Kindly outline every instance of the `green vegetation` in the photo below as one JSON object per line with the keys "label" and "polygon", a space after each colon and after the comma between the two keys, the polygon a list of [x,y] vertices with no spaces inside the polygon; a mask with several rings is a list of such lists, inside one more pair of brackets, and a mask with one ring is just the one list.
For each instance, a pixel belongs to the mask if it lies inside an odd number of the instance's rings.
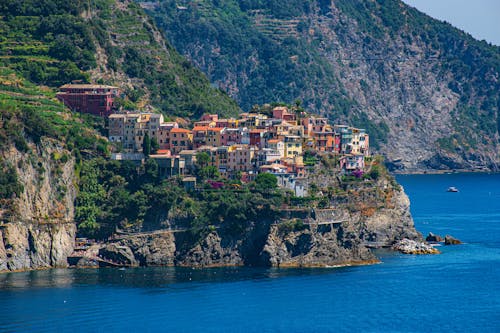
{"label": "green vegetation", "polygon": [[56,86],[75,80],[88,81],[88,76],[81,71],[95,67],[96,63],[94,56],[95,49],[92,37],[91,29],[78,14],[85,8],[73,1],[1,0],[0,5],[0,14],[2,18],[0,22],[0,66],[13,68],[24,77],[37,84]]}
{"label": "green vegetation", "polygon": [[0,150],[6,149],[11,145],[15,145],[18,150],[25,152],[29,151],[28,140],[38,144],[42,137],[46,137],[59,140],[65,143],[68,149],[74,151],[89,150],[106,151],[107,140],[96,138],[95,128],[100,128],[100,119],[88,115],[81,117],[68,111],[63,104],[54,98],[53,93],[49,90],[43,90],[18,76],[13,70],[0,68],[0,118],[2,122],[0,129]]}
{"label": "green vegetation", "polygon": [[176,227],[189,229],[194,237],[200,237],[215,226],[235,235],[243,233],[251,224],[263,219],[275,220],[279,213],[277,209],[282,201],[281,193],[277,191],[272,182],[264,181],[265,185],[257,182],[235,188],[230,186],[229,181],[224,187],[217,189],[209,188],[188,192],[183,188],[181,180],[176,178],[161,181],[157,176],[157,166],[155,161],[150,159],[144,166],[137,166],[129,162],[107,161],[103,157],[84,162],[81,172],[80,183],[80,194],[77,200],[76,217],[80,235],[102,238],[106,238],[117,230],[137,231],[160,228],[167,217]]}
{"label": "green vegetation", "polygon": [[301,231],[307,228],[306,227],[306,226],[301,219],[292,219],[294,220],[289,220],[281,223],[278,225],[278,229],[280,233],[285,234],[296,231]]}
{"label": "green vegetation", "polygon": [[[83,152],[87,157],[96,154],[107,154],[107,140],[99,137],[94,129],[103,129],[102,119],[89,116],[82,117],[67,110],[62,103],[55,99],[52,91],[48,89],[43,89],[17,75],[14,70],[0,67],[0,153],[6,152],[13,146],[23,153],[33,156],[38,153],[32,144],[39,145],[42,139],[56,140],[58,144],[67,149],[75,158],[78,166],[81,162]],[[16,169],[5,161],[0,161],[0,209],[12,210],[12,199],[23,192],[23,188],[18,179]],[[63,163],[67,162],[70,157],[66,154],[51,156],[53,160]],[[27,159],[24,163],[33,163],[31,159]]]}
{"label": "green vegetation", "polygon": [[[389,108],[380,90],[395,83],[388,78],[393,75],[397,76],[407,59],[425,73],[431,71],[438,81],[447,84],[452,91],[461,97],[452,117],[457,145],[476,149],[498,145],[500,92],[500,83],[497,78],[500,71],[500,48],[477,40],[446,23],[435,20],[397,0],[327,0],[287,1],[239,0],[223,1],[209,0],[200,2],[164,0],[152,15],[177,49],[195,61],[214,83],[222,87],[238,100],[244,110],[251,110],[254,105],[278,101],[290,104],[297,98],[302,99],[306,109],[328,116],[332,122],[345,122],[367,129],[371,136],[371,144],[375,148],[387,143],[389,127],[399,125],[396,120],[391,121]],[[359,77],[359,89],[346,88],[342,83],[352,76]],[[402,90],[417,88],[411,78],[401,77]],[[404,107],[413,107],[403,94],[398,97]],[[368,98],[365,105],[355,99],[358,94]],[[417,72],[415,76],[425,84],[425,75]],[[337,9],[334,13],[330,8],[331,4]],[[388,54],[398,55],[397,59]],[[187,8],[181,10],[179,4]],[[413,50],[417,44],[419,51]]]}
{"label": "green vegetation", "polygon": [[[159,27],[167,32],[169,39],[180,52],[189,55],[203,64],[202,70],[209,75],[212,82],[224,86],[228,85],[227,76],[233,73],[238,91],[234,96],[244,110],[250,110],[253,105],[268,103],[275,101],[292,104],[297,99],[303,100],[305,109],[332,109],[335,116],[349,113],[354,101],[347,97],[343,88],[337,79],[331,64],[323,58],[317,48],[321,41],[321,35],[310,40],[297,38],[300,34],[307,34],[307,25],[296,17],[311,11],[310,6],[315,1],[204,1],[196,6],[192,3],[186,2],[187,10],[178,10],[179,1],[167,0],[162,2],[157,12],[152,13]],[[194,44],[198,45],[196,54],[191,53]],[[323,96],[323,91],[329,91],[332,96]],[[305,29],[299,32],[301,26]]]}
{"label": "green vegetation", "polygon": [[14,167],[2,160],[0,163],[0,200],[6,199],[10,199],[14,196],[19,196],[23,192],[23,188],[22,184],[20,184]]}
{"label": "green vegetation", "polygon": [[381,121],[377,123],[369,120],[367,114],[364,112],[359,113],[361,114],[353,116],[353,126],[365,129],[368,134],[369,132],[370,138],[370,146],[376,149],[379,149],[381,144],[386,143],[388,139],[389,127],[385,122]]}
{"label": "green vegetation", "polygon": [[[206,112],[217,112],[223,115],[236,114],[239,109],[235,102],[220,90],[212,88],[208,80],[193,66],[170,46],[155,36],[155,28],[147,18],[141,8],[132,2],[126,4],[125,8],[110,0],[76,1],[48,0],[0,0],[0,67],[7,67],[34,83],[55,87],[72,81],[89,82],[88,70],[93,70],[102,73],[112,71],[123,73],[134,79],[134,89],[127,89],[128,98],[121,104],[131,107],[149,102],[168,115],[191,117],[197,117]],[[103,64],[98,64],[95,54],[98,50],[105,51],[109,68],[103,68]],[[121,82],[105,80],[99,83],[121,85]]]}
{"label": "green vegetation", "polygon": [[[96,130],[106,136],[104,119],[89,116],[73,114],[55,98],[55,87],[74,81],[83,83],[90,82],[89,70],[99,77],[112,70],[119,74],[125,74],[133,78],[134,89],[125,89],[126,97],[120,101],[121,105],[132,108],[149,102],[170,116],[198,117],[205,112],[216,112],[222,115],[234,115],[239,109],[235,102],[220,90],[212,88],[205,77],[157,34],[154,26],[139,7],[132,2],[120,2],[109,0],[75,1],[49,0],[0,0],[0,152],[9,150],[12,146],[34,157],[37,153],[33,144],[39,145],[43,138],[50,139],[65,148],[76,160],[77,181],[80,191],[77,201],[77,216],[83,231],[92,234],[99,228],[102,216],[99,209],[103,201],[101,185],[96,185],[96,175],[87,174],[94,157],[108,155],[108,141],[97,135]],[[0,181],[0,209],[11,208],[12,199],[23,191],[14,167],[2,161],[0,165],[2,173]],[[140,206],[145,194],[137,192],[130,207]],[[147,150],[153,152],[159,148],[156,140],[146,140]],[[96,57],[97,51],[102,51],[107,60],[107,69]],[[121,85],[122,82],[100,79],[97,83]],[[65,154],[56,160],[63,162],[69,160],[69,155]],[[140,211],[134,221],[142,219]]]}

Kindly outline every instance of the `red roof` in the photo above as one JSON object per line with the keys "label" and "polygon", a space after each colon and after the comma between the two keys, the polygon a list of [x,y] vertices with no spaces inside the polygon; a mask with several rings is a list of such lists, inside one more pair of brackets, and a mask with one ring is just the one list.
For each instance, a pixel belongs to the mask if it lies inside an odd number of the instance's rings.
{"label": "red roof", "polygon": [[191,131],[187,129],[179,128],[173,128],[169,131],[172,133],[191,133]]}
{"label": "red roof", "polygon": [[193,129],[193,131],[206,131],[211,127],[205,126],[195,126]]}
{"label": "red roof", "polygon": [[213,128],[208,128],[208,132],[209,131],[219,132],[223,130],[225,128],[215,127]]}

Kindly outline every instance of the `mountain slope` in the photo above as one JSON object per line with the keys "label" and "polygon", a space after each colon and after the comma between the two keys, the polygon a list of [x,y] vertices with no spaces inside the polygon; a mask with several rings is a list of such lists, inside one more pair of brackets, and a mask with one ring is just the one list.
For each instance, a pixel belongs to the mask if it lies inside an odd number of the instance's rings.
{"label": "mountain slope", "polygon": [[397,0],[355,0],[263,1],[253,0],[211,1],[181,1],[163,0],[146,6],[174,46],[206,73],[212,81],[230,94],[247,110],[253,105],[276,101],[291,103],[300,98],[309,110],[326,115],[333,121],[348,121],[356,125],[366,127],[375,140],[374,145],[388,157],[391,166],[408,171],[432,169],[483,168],[497,170],[500,162],[499,129],[499,96],[500,48],[476,40],[448,24],[433,19]]}
{"label": "mountain slope", "polygon": [[204,75],[181,56],[165,41],[154,25],[141,8],[131,1],[115,1],[109,0],[79,1],[44,0],[40,1],[0,0],[0,29],[1,33],[0,66],[12,68],[34,83],[55,87],[73,80],[100,82],[121,86],[128,97],[128,105],[143,107],[151,105],[161,110],[167,115],[180,116],[198,116],[205,112],[220,112],[224,114],[235,114],[239,108],[227,95],[217,89],[212,88]]}
{"label": "mountain slope", "polygon": [[73,253],[77,224],[79,229],[90,228],[96,223],[98,196],[100,188],[86,173],[97,157],[108,155],[108,141],[98,133],[104,134],[104,119],[72,112],[55,98],[56,87],[74,80],[113,84],[122,87],[127,96],[120,102],[129,107],[158,108],[168,116],[199,116],[205,112],[235,113],[240,109],[226,94],[212,87],[204,75],[164,42],[161,35],[138,6],[128,1],[97,0],[87,1],[35,0],[0,0],[0,271],[45,268],[67,265],[67,256]]}

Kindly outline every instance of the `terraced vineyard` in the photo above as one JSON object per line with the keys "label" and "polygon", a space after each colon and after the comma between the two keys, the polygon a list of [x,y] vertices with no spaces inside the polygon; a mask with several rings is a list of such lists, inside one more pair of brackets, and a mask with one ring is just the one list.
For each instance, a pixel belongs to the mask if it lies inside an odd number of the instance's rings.
{"label": "terraced vineyard", "polygon": [[258,30],[267,36],[273,39],[277,40],[281,40],[287,37],[291,37],[296,38],[300,35],[298,35],[297,27],[300,20],[296,19],[279,19],[267,14],[261,10],[253,10],[249,12],[249,16],[253,18],[255,26]]}
{"label": "terraced vineyard", "polygon": [[170,116],[198,117],[205,112],[218,112],[225,115],[238,113],[239,108],[236,103],[220,90],[212,88],[205,76],[172,48],[157,29],[152,21],[137,4],[131,1],[97,0],[80,2],[56,0],[0,1],[0,66],[12,69],[21,76],[38,85],[45,85],[52,88],[74,81],[112,84],[121,87],[127,96],[121,105],[133,109],[138,107],[155,108]]}

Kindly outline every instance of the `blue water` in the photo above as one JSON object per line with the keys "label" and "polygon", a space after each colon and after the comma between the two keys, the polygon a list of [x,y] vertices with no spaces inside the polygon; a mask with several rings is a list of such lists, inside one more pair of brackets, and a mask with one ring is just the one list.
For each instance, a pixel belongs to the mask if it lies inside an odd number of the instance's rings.
{"label": "blue water", "polygon": [[[329,269],[271,269],[241,268],[196,270],[192,269],[156,268],[83,270],[65,269],[0,275],[0,332],[68,332],[110,332],[114,331],[143,332],[414,332],[500,332],[500,175],[466,174],[398,176],[412,202],[412,212],[417,228],[424,233],[450,234],[464,241],[465,245],[440,248],[442,255],[416,256],[378,252],[383,263],[377,265]],[[444,192],[450,185],[459,188],[459,193]]]}

